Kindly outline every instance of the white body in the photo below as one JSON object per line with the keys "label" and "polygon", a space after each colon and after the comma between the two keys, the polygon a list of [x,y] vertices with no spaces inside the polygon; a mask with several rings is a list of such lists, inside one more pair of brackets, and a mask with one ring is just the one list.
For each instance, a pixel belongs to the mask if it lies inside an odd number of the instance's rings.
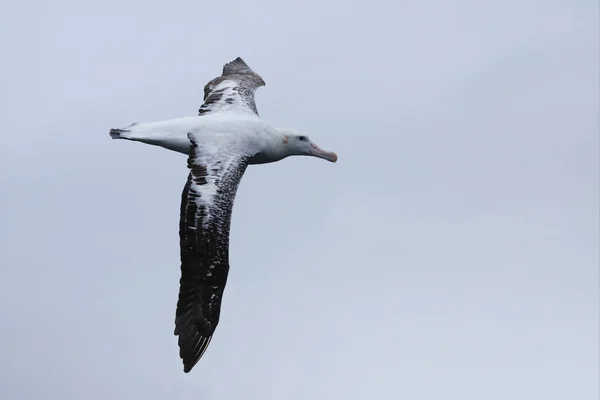
{"label": "white body", "polygon": [[[277,161],[284,157],[284,153],[280,156],[272,144],[279,142],[275,139],[284,137],[282,132],[266,123],[254,114],[234,112],[222,112],[200,116],[188,116],[153,122],[132,125],[120,131],[118,138],[136,141],[158,146],[187,155],[190,155],[190,141],[187,133],[195,134],[199,141],[205,142],[201,138],[206,137],[205,144],[212,146],[223,147],[237,142],[246,149],[257,153],[256,159],[252,160],[251,164]],[[258,153],[267,148],[273,149],[268,161]]]}

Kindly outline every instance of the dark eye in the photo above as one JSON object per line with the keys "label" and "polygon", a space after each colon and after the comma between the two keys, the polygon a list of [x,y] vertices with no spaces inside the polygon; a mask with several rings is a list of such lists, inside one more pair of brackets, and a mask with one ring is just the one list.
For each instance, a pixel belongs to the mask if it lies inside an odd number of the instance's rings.
{"label": "dark eye", "polygon": [[306,141],[306,136],[299,136],[299,140],[302,141]]}

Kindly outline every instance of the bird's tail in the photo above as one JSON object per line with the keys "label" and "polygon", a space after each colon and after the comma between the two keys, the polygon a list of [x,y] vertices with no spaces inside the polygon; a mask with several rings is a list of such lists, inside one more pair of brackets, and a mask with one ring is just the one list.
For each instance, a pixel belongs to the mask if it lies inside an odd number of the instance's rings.
{"label": "bird's tail", "polygon": [[128,129],[134,127],[138,123],[134,123],[132,124],[126,128],[122,129],[110,129],[109,135],[110,133],[111,138],[116,139],[127,139],[131,140],[132,136],[130,134],[132,129]]}

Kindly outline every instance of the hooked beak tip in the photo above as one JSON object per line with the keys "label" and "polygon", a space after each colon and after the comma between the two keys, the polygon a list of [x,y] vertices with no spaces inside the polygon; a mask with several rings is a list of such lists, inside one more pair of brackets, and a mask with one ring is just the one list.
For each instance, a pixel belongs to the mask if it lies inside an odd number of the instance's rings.
{"label": "hooked beak tip", "polygon": [[334,163],[337,162],[338,158],[337,154],[333,152],[324,151],[316,145],[312,143],[311,148],[312,146],[312,153],[313,155],[326,160]]}

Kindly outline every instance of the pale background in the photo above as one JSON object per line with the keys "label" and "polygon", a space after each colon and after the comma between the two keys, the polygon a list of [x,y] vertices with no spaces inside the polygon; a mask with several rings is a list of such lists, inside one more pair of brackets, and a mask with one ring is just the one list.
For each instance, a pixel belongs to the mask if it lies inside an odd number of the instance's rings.
{"label": "pale background", "polygon": [[[599,55],[598,2],[529,0],[360,2],[336,1],[121,2],[39,1],[5,3],[1,12],[0,144],[0,398],[5,399],[352,399],[597,400],[599,396]],[[110,141],[108,128],[196,113],[202,101],[202,87],[236,56],[242,56],[268,83],[256,93],[260,115],[277,126],[301,129],[324,148],[338,152],[338,164],[299,158],[248,169],[237,195],[231,234],[231,268],[220,325],[206,354],[190,374],[183,374],[173,327],[179,275],[178,225],[180,194],[187,176],[185,156],[138,143]]]}

